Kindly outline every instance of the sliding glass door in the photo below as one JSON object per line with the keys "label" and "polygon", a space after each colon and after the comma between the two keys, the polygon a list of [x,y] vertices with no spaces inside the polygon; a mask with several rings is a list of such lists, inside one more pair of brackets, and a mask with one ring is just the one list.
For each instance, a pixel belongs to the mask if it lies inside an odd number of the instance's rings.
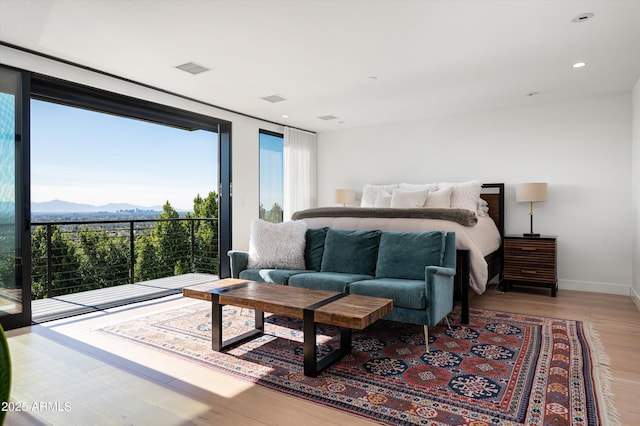
{"label": "sliding glass door", "polygon": [[0,323],[7,329],[29,325],[31,321],[29,266],[29,227],[26,218],[28,214],[28,184],[29,174],[25,167],[28,162],[28,148],[29,144],[28,127],[23,118],[28,116],[28,88],[21,72],[0,66]]}

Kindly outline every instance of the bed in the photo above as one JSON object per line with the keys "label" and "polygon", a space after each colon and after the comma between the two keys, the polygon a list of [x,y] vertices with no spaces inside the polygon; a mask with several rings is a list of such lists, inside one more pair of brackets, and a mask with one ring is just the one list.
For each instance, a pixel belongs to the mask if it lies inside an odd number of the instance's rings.
{"label": "bed", "polygon": [[456,231],[457,265],[455,298],[461,303],[461,321],[465,324],[469,324],[469,301],[471,296],[483,294],[490,280],[502,281],[503,275],[504,204],[504,183],[482,184],[480,196],[485,202],[488,210],[486,215],[479,215],[474,211],[455,208],[396,208],[346,207],[309,209],[294,213],[292,220],[304,220],[309,228],[329,227],[339,229],[402,231],[402,232],[431,230]]}

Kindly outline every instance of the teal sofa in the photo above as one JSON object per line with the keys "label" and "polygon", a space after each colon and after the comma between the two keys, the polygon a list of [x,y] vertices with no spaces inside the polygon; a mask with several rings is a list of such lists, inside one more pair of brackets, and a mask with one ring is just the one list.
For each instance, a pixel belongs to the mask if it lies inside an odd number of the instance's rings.
{"label": "teal sofa", "polygon": [[422,232],[356,231],[323,228],[306,230],[305,269],[247,269],[249,254],[245,251],[229,250],[232,277],[237,278],[292,286],[393,299],[394,308],[384,319],[424,325],[426,343],[428,344],[428,327],[437,325],[453,308],[453,284],[456,267],[455,233],[435,231]]}

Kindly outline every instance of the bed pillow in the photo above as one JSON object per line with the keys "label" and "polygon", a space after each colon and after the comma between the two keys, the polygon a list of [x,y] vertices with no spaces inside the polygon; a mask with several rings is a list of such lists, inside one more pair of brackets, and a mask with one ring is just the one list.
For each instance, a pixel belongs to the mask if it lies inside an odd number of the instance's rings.
{"label": "bed pillow", "polygon": [[451,208],[465,209],[473,211],[477,211],[477,205],[482,186],[481,182],[477,180],[459,183],[438,183],[438,189],[443,189],[452,186],[453,190],[451,197]]}
{"label": "bed pillow", "polygon": [[451,208],[451,196],[453,191],[453,187],[449,187],[440,190],[428,193],[424,206],[428,208]]}
{"label": "bed pillow", "polygon": [[445,240],[445,233],[440,231],[414,232],[385,232],[381,234],[375,278],[394,278],[420,280],[425,280],[425,266],[442,266],[444,254]]}
{"label": "bed pillow", "polygon": [[399,186],[397,184],[383,185],[374,185],[368,184],[363,187],[363,192],[360,207],[375,207],[375,204],[379,189],[390,193]]}
{"label": "bed pillow", "polygon": [[391,193],[381,189],[377,192],[377,196],[373,207],[382,208],[387,208],[391,207],[392,194]]}
{"label": "bed pillow", "polygon": [[375,272],[379,242],[381,231],[366,231],[329,229],[326,236],[325,245],[321,266],[321,272],[335,272],[353,274],[361,274],[373,276]]}
{"label": "bed pillow", "polygon": [[424,207],[425,202],[427,198],[428,191],[424,190],[410,191],[405,191],[398,189],[394,189],[392,193],[391,202],[390,208],[420,208]]}
{"label": "bed pillow", "polygon": [[421,184],[412,184],[402,183],[399,185],[399,189],[406,191],[426,190],[430,192],[438,190],[437,189],[437,184],[435,183]]}
{"label": "bed pillow", "polygon": [[305,270],[305,248],[307,224],[303,221],[289,221],[281,223],[273,223],[257,219],[251,222],[251,229],[248,264],[248,269],[284,269]]}

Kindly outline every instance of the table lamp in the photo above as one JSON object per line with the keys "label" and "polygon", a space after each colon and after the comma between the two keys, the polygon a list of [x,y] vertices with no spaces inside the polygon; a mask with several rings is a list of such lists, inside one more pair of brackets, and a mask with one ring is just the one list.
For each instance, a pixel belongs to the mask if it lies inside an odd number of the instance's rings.
{"label": "table lamp", "polygon": [[524,183],[516,185],[516,202],[530,202],[530,233],[524,233],[523,235],[527,237],[540,237],[540,233],[533,233],[533,203],[536,202],[547,201],[547,183]]}
{"label": "table lamp", "polygon": [[355,191],[350,189],[335,189],[335,203],[341,204],[345,206],[354,202],[355,200]]}

